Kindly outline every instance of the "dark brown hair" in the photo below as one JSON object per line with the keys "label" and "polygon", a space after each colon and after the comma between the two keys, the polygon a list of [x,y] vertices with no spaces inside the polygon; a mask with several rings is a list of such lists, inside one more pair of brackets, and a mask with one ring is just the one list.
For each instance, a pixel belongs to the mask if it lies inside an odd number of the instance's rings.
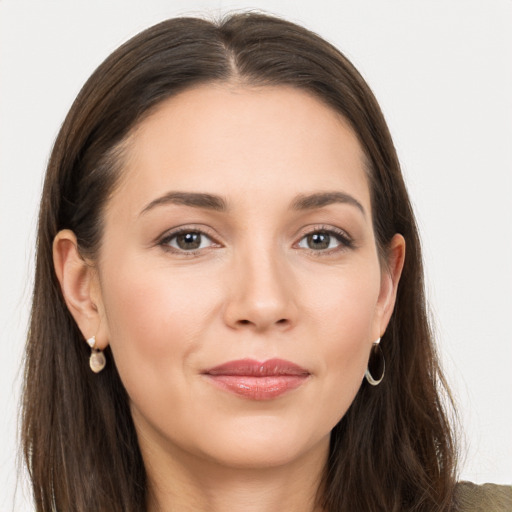
{"label": "dark brown hair", "polygon": [[22,434],[25,458],[31,476],[37,511],[142,511],[146,508],[147,486],[145,470],[129,408],[128,398],[113,361],[98,376],[88,369],[88,347],[66,307],[52,264],[52,241],[60,229],[73,229],[81,252],[93,259],[101,243],[103,210],[120,174],[124,141],[137,124],[167,98],[187,88],[207,82],[236,82],[252,85],[286,85],[312,93],[344,117],[356,132],[367,159],[376,242],[382,255],[394,234],[401,233],[407,242],[407,253],[394,312],[381,344],[386,359],[387,375],[378,388],[364,382],[348,412],[333,430],[321,501],[327,511],[449,511],[454,484],[455,448],[445,409],[446,386],[437,361],[427,315],[420,244],[414,217],[390,134],[375,98],[357,70],[338,50],[310,31],[286,21],[260,14],[233,14],[217,23],[195,18],[175,18],[151,27],[124,44],[103,62],[80,91],[57,137],[47,170],[39,218],[35,283],[30,330],[27,344]]}

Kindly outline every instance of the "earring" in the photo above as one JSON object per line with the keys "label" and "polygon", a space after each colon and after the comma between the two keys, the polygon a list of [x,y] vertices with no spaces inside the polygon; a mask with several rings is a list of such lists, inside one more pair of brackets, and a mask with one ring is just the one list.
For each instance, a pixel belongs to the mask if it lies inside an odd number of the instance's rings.
{"label": "earring", "polygon": [[365,373],[365,377],[369,384],[376,386],[380,384],[384,377],[385,371],[385,361],[384,356],[382,350],[380,346],[380,337],[373,344],[371,350],[367,368]]}
{"label": "earring", "polygon": [[98,373],[102,371],[106,364],[106,359],[103,353],[100,349],[95,348],[96,341],[94,336],[90,337],[92,338],[87,339],[87,343],[91,348],[91,353],[89,361],[90,368],[94,373]]}

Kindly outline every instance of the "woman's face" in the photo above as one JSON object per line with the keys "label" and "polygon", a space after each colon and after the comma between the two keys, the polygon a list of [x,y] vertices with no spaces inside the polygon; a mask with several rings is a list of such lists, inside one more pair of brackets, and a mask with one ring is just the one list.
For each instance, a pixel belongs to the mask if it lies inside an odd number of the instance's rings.
{"label": "woman's face", "polygon": [[107,205],[103,241],[99,257],[96,299],[101,317],[98,339],[110,343],[118,370],[131,400],[131,409],[143,450],[145,446],[240,467],[279,465],[315,451],[326,453],[331,430],[348,409],[362,383],[371,345],[385,330],[393,304],[398,272],[384,271],[379,262],[373,229],[369,190],[361,147],[349,126],[335,112],[307,93],[285,87],[250,88],[225,85],[205,85],[185,92],[169,100],[141,124],[131,138],[121,181]]}

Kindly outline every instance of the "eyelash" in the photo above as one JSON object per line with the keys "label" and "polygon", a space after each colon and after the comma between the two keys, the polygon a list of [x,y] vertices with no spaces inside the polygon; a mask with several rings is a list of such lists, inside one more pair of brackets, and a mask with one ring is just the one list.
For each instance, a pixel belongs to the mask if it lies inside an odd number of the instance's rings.
{"label": "eyelash", "polygon": [[355,243],[351,236],[343,230],[331,226],[317,225],[318,226],[313,226],[301,235],[299,242],[293,245],[296,245],[309,236],[316,234],[324,234],[335,238],[339,244],[337,247],[323,250],[305,249],[314,256],[319,257],[331,255],[332,253],[336,253],[355,248]]}
{"label": "eyelash", "polygon": [[221,245],[215,241],[214,237],[205,230],[204,227],[185,226],[177,229],[165,234],[158,242],[158,245],[162,247],[166,251],[185,256],[195,256],[201,253],[205,248],[200,248],[195,250],[184,250],[177,248],[175,248],[169,245],[171,241],[179,236],[179,235],[196,233],[203,237],[206,237],[212,241],[212,245],[206,249],[210,249],[212,247],[221,247]]}
{"label": "eyelash", "polygon": [[[186,226],[172,231],[164,235],[156,244],[160,246],[166,251],[185,256],[196,256],[206,249],[207,250],[213,247],[221,247],[221,244],[215,241],[215,238],[202,227]],[[294,244],[294,248],[303,240],[307,237],[317,234],[324,234],[335,238],[339,244],[337,247],[328,249],[320,250],[302,248],[311,254],[317,257],[326,256],[333,253],[355,248],[354,240],[343,230],[330,226],[318,225],[301,234],[299,241]],[[206,248],[200,248],[193,250],[184,250],[170,246],[171,241],[180,235],[193,233],[206,237],[212,242],[212,245]]]}

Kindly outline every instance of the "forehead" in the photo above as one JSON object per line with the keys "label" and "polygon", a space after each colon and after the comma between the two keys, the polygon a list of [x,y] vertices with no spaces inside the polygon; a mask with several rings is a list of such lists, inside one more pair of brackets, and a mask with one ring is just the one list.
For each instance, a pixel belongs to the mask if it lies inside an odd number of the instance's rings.
{"label": "forehead", "polygon": [[222,84],[208,84],[187,90],[165,101],[134,130],[129,140],[120,188],[115,195],[141,203],[166,190],[189,190],[250,198],[260,194],[268,198],[269,193],[277,193],[281,196],[301,194],[312,190],[343,189],[359,196],[360,200],[369,204],[369,194],[364,162],[365,158],[357,137],[345,119],[310,93],[290,87],[251,87]]}

